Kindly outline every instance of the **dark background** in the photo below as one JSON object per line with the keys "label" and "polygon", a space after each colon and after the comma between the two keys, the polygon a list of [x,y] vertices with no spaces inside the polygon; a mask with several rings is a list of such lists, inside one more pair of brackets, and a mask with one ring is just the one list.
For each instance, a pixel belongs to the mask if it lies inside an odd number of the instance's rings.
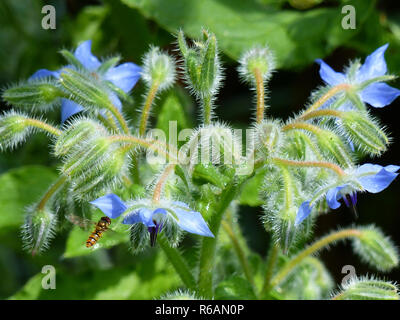
{"label": "dark background", "polygon": [[[58,49],[64,47],[73,48],[79,39],[80,26],[85,24],[79,20],[79,13],[90,5],[101,5],[100,1],[86,1],[70,0],[47,2],[55,5],[57,9],[57,30],[48,31],[38,30],[31,26],[34,13],[29,11],[39,9],[44,2],[38,1],[24,9],[21,4],[21,16],[15,15],[16,5],[7,0],[0,5],[3,22],[0,22],[0,87],[27,77],[40,68],[55,69],[63,61],[57,54]],[[355,222],[359,225],[374,224],[380,227],[386,234],[391,236],[396,245],[400,246],[400,182],[397,178],[389,188],[378,194],[359,194],[358,209],[359,217],[357,221],[353,220],[351,212],[344,206],[319,218],[314,234],[318,237],[333,229],[350,225]],[[311,91],[322,83],[316,64],[310,64],[291,70],[277,70],[269,84],[268,115],[285,119],[301,109],[307,101]],[[130,34],[119,32],[113,17],[104,19],[102,26],[108,35],[97,41],[93,51],[99,56],[121,51],[125,59],[140,64],[140,57],[153,41],[172,53],[173,47],[169,44],[175,39],[153,21],[144,19],[145,33],[140,29],[131,30]],[[217,102],[218,106],[216,112],[220,118],[238,127],[247,126],[252,116],[253,107],[249,106],[249,101],[253,101],[253,93],[238,80],[236,69],[237,63],[222,53],[226,77]],[[55,165],[55,161],[48,153],[47,140],[39,136],[29,141],[25,146],[12,153],[8,152],[0,154],[0,172],[5,172],[12,168],[30,164]],[[384,165],[400,163],[400,128],[399,122],[400,98],[386,108],[370,110],[387,126],[392,138],[392,143],[388,152],[378,159],[363,159],[362,162],[372,162]],[[349,243],[339,243],[320,255],[334,277],[339,283],[344,276],[341,272],[343,265],[353,265],[358,275],[375,273],[375,270],[369,268],[353,254]],[[264,256],[269,245],[269,238],[259,222],[260,209],[244,206],[240,206],[240,221],[250,246]],[[358,57],[364,59],[367,53],[348,46],[340,46],[323,59],[338,72],[351,59]],[[21,287],[32,274],[32,269],[20,267],[20,273],[13,283],[0,289],[0,297],[7,297]],[[400,12],[393,1],[378,1],[376,8],[383,15],[399,16]],[[2,238],[0,233],[0,251],[3,258],[12,256],[16,265],[27,265],[25,253],[14,254],[1,243]],[[400,270],[399,268],[385,275],[388,279],[400,282]],[[399,51],[389,51],[392,61],[399,59]],[[139,84],[134,97],[139,97],[144,88]],[[328,1],[319,6],[336,6],[336,1]],[[123,16],[125,8],[116,4],[116,8]],[[49,116],[56,122],[59,114],[55,113]],[[377,40],[375,44],[375,48],[383,44],[382,40]],[[400,89],[400,81],[395,81],[392,85]],[[1,110],[7,110],[7,106],[1,101]],[[400,69],[392,70],[389,62],[389,69],[400,74]],[[139,12],[132,12],[133,17],[139,16]],[[282,8],[290,8],[289,4],[284,4]],[[194,115],[193,122],[198,118]],[[119,41],[113,41],[114,36]]]}

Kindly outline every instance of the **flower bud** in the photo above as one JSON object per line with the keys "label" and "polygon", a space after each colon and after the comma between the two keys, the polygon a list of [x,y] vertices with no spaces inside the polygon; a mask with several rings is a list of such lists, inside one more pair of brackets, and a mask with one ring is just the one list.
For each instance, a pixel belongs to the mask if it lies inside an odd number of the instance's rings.
{"label": "flower bud", "polygon": [[350,150],[349,146],[344,143],[341,138],[334,133],[328,130],[321,130],[317,136],[317,142],[319,146],[322,153],[327,157],[332,157],[341,165],[345,167],[351,167],[353,162],[351,150]]}
{"label": "flower bud", "polygon": [[68,124],[65,129],[57,139],[54,145],[54,154],[57,156],[63,156],[65,155],[78,146],[89,139],[96,137],[100,133],[106,134],[106,129],[98,122],[94,120],[85,118],[80,118],[82,119],[77,119]]}
{"label": "flower bud", "polygon": [[374,226],[367,226],[369,227],[360,228],[361,236],[353,238],[353,246],[354,250],[358,253],[360,257],[368,263],[376,268],[381,271],[389,271],[395,267],[399,264],[399,258],[397,250],[390,239],[383,234],[379,229]]}
{"label": "flower bud", "polygon": [[215,95],[217,92],[221,83],[222,77],[222,71],[219,59],[217,41],[215,35],[203,29],[203,34],[204,38],[203,41],[196,41],[194,47],[190,48],[187,45],[182,31],[181,30],[178,36],[178,42],[180,50],[184,58],[184,70],[187,82],[193,90],[196,95],[201,98],[211,97]]}
{"label": "flower bud", "polygon": [[41,252],[45,251],[48,247],[55,234],[55,229],[57,222],[57,216],[45,208],[43,209],[37,209],[35,205],[35,209],[31,209],[25,217],[25,221],[22,227],[22,237],[24,245],[24,249],[31,252],[33,256],[34,255]]}
{"label": "flower bud", "polygon": [[79,104],[94,110],[106,108],[107,110],[113,104],[110,98],[111,94],[107,87],[101,83],[97,77],[82,70],[79,71],[66,68],[60,73],[59,83],[60,82],[62,88],[68,96],[69,99]]}
{"label": "flower bud", "polygon": [[239,65],[238,70],[240,77],[246,82],[251,84],[255,84],[257,76],[261,76],[261,77],[264,82],[269,80],[275,68],[275,60],[274,56],[272,52],[267,46],[263,47],[256,46],[243,54],[239,61]]}
{"label": "flower bud", "polygon": [[59,102],[60,98],[64,95],[63,93],[54,81],[47,79],[45,80],[42,79],[38,80],[33,80],[22,83],[9,88],[3,92],[2,96],[5,101],[15,106],[20,107],[24,107],[37,108],[41,110],[46,110],[54,106],[54,104]]}
{"label": "flower bud", "polygon": [[341,118],[344,130],[352,142],[362,150],[366,152],[371,154],[378,155],[386,150],[387,144],[389,143],[389,139],[377,121],[368,116],[368,114],[364,114],[359,111],[347,111],[349,112],[344,112]]}
{"label": "flower bud", "polygon": [[29,125],[26,120],[26,116],[22,114],[18,113],[14,111],[9,111],[0,116],[0,150],[9,148],[12,149],[25,141],[27,137],[32,131],[32,129]]}
{"label": "flower bud", "polygon": [[163,90],[169,88],[175,82],[176,72],[175,64],[171,56],[163,52],[157,47],[152,47],[145,55],[143,61],[143,70],[142,75],[143,79],[147,84],[150,88],[153,84],[157,85],[159,90]]}
{"label": "flower bud", "polygon": [[108,137],[100,136],[102,137],[97,137],[79,146],[79,148],[67,156],[61,169],[64,174],[73,178],[77,177],[82,174],[86,175],[90,172],[97,169],[101,163],[108,159],[109,156],[112,155],[113,150],[112,143]]}
{"label": "flower bud", "polygon": [[400,298],[398,293],[398,289],[396,285],[389,282],[377,279],[369,278],[358,278],[353,277],[351,280],[342,286],[342,290],[333,297],[333,299],[338,300],[399,300]]}
{"label": "flower bud", "polygon": [[81,200],[90,200],[98,197],[104,194],[106,190],[114,189],[120,185],[123,176],[128,174],[128,165],[127,148],[121,147],[111,152],[111,154],[98,164],[96,168],[93,168],[84,175],[77,175],[72,182],[71,188],[75,198]]}

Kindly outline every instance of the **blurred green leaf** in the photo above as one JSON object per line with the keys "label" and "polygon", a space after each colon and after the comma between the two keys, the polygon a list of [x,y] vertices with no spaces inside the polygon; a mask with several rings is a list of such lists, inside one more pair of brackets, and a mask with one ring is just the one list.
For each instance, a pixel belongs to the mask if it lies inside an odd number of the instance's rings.
{"label": "blurred green leaf", "polygon": [[260,190],[264,181],[264,177],[267,171],[266,169],[262,169],[246,182],[244,184],[242,188],[241,193],[239,200],[241,205],[246,205],[254,207],[259,206],[263,204],[263,202],[260,196]]}
{"label": "blurred green leaf", "polygon": [[41,195],[46,191],[51,184],[57,177],[56,171],[48,167],[38,166],[27,166],[10,170],[6,173],[0,176],[0,228],[11,227],[19,227],[23,222],[24,211],[26,207],[39,200]]}
{"label": "blurred green leaf", "polygon": [[200,35],[201,27],[205,26],[215,33],[220,43],[220,48],[229,56],[237,60],[244,50],[256,44],[264,45],[266,43],[275,51],[279,67],[287,68],[301,66],[311,63],[314,59],[325,56],[338,46],[344,44],[356,34],[374,6],[375,1],[354,0],[347,3],[355,7],[357,14],[357,28],[353,30],[344,30],[341,25],[343,15],[340,8],[319,8],[302,12],[290,10],[277,9],[271,6],[262,6],[253,1],[227,0],[184,1],[176,0],[165,1],[160,0],[121,0],[129,6],[140,10],[144,16],[155,21],[170,32],[175,32],[181,27],[189,37],[196,38]]}
{"label": "blurred green leaf", "polygon": [[46,290],[42,289],[41,281],[45,275],[38,273],[29,280],[22,289],[9,298],[14,300],[27,299],[25,300],[39,299],[43,300],[48,299],[152,299],[161,295],[168,291],[176,290],[180,282],[178,277],[163,255],[159,254],[152,254],[154,255],[142,256],[133,266],[117,267],[106,270],[96,270],[77,273],[71,273],[70,269],[56,268],[56,290]]}
{"label": "blurred green leaf", "polygon": [[227,280],[220,282],[215,291],[215,298],[223,300],[242,300],[240,299],[249,300],[255,300],[256,298],[250,285],[248,281],[241,277],[237,276],[233,276]]}

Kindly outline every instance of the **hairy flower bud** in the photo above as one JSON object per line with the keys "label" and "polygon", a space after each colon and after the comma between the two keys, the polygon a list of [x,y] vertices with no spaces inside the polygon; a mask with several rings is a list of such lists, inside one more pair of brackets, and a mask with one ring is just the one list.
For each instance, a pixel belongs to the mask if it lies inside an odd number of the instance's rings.
{"label": "hairy flower bud", "polygon": [[91,140],[86,143],[82,144],[73,152],[67,156],[61,169],[64,174],[73,178],[78,177],[82,174],[86,175],[90,172],[97,169],[101,163],[108,159],[114,150],[112,143],[108,137],[101,136],[95,138]]}
{"label": "hairy flower bud", "polygon": [[128,174],[128,168],[129,158],[127,155],[128,149],[121,147],[114,151],[94,168],[86,173],[85,175],[79,175],[75,176],[73,182],[72,180],[71,189],[75,198],[81,200],[90,200],[104,194],[107,190],[114,189],[121,184],[123,176]]}
{"label": "hairy flower bud", "polygon": [[60,99],[64,94],[57,85],[56,82],[49,79],[32,80],[20,83],[5,90],[2,95],[3,99],[10,104],[19,107],[25,107],[36,108],[42,110],[46,110],[54,106],[54,104],[58,103]]}
{"label": "hairy flower bud", "polygon": [[353,247],[355,252],[358,253],[361,258],[374,267],[381,271],[389,271],[399,264],[399,256],[396,248],[390,239],[383,234],[379,229],[374,226],[370,226],[357,229],[361,232],[361,236],[353,238]]}
{"label": "hairy flower bud", "polygon": [[263,47],[256,46],[243,54],[239,61],[239,65],[238,70],[240,77],[246,82],[251,84],[255,84],[257,80],[257,77],[261,77],[264,82],[269,80],[275,68],[275,60],[274,56],[272,52],[267,46]]}
{"label": "hairy flower bud", "polygon": [[321,130],[317,136],[317,142],[322,153],[328,158],[333,158],[340,164],[345,167],[351,167],[353,163],[352,154],[349,146],[344,143],[340,137],[331,131],[327,130]]}
{"label": "hairy flower bud", "polygon": [[104,135],[107,131],[100,123],[94,120],[87,118],[82,118],[80,119],[76,119],[69,123],[65,128],[57,139],[54,145],[54,154],[57,156],[64,156],[72,150],[77,147],[84,142],[98,136],[99,133]]}
{"label": "hairy flower bud", "polygon": [[187,46],[182,30],[178,35],[178,42],[180,50],[184,58],[184,72],[187,82],[191,87],[195,94],[200,98],[210,97],[214,96],[217,92],[221,83],[222,77],[222,71],[219,59],[217,41],[215,35],[205,30],[203,30],[204,41],[196,41],[194,46],[190,48]]}
{"label": "hairy flower bud", "polygon": [[59,81],[62,88],[68,96],[69,99],[92,110],[104,109],[109,109],[112,105],[114,101],[112,101],[114,96],[108,88],[98,79],[96,75],[87,73],[88,72],[82,70],[78,71],[72,69],[66,68],[61,70]]}
{"label": "hairy flower bud", "polygon": [[145,55],[143,61],[143,66],[142,77],[149,87],[153,85],[157,86],[159,90],[163,90],[168,88],[173,85],[176,77],[176,72],[175,63],[172,57],[166,53],[162,52],[158,47],[152,47]]}
{"label": "hairy flower bud", "polygon": [[370,115],[362,113],[359,111],[349,111],[347,112],[343,112],[341,119],[342,119],[343,128],[351,141],[362,150],[366,152],[371,154],[378,155],[386,150],[387,144],[389,143],[389,139],[377,121],[369,116]]}
{"label": "hairy flower bud", "polygon": [[31,252],[33,256],[34,255],[41,252],[45,251],[48,247],[55,234],[55,229],[57,221],[56,215],[45,208],[43,209],[38,209],[36,207],[29,209],[29,211],[25,217],[25,221],[22,227],[22,237],[24,245],[24,249]]}
{"label": "hairy flower bud", "polygon": [[399,300],[400,298],[398,293],[398,289],[396,285],[390,282],[372,278],[357,278],[353,277],[346,284],[342,285],[342,290],[334,295],[333,299],[338,300]]}

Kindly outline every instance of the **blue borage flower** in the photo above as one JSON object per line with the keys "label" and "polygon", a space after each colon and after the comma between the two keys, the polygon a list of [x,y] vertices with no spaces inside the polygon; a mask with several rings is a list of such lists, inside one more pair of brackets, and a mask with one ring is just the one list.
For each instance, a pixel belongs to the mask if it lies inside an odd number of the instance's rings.
{"label": "blue borage flower", "polygon": [[[360,85],[369,80],[385,75],[387,71],[387,66],[384,58],[384,54],[389,44],[386,44],[376,50],[370,55],[366,59],[363,65],[359,66],[353,77],[346,74],[335,71],[321,59],[317,59],[316,61],[320,66],[320,76],[328,85],[335,86],[344,83],[348,83],[354,85]],[[363,102],[367,103],[376,108],[381,108],[388,105],[400,95],[400,90],[392,87],[382,82],[373,82],[357,93]],[[350,108],[350,104],[346,104],[341,107],[344,111]]]}
{"label": "blue borage flower", "polygon": [[162,201],[155,205],[149,200],[131,202],[128,207],[116,194],[109,194],[95,200],[90,203],[97,207],[107,216],[114,219],[124,214],[123,224],[131,224],[142,223],[147,227],[150,234],[151,245],[154,245],[157,236],[162,230],[167,218],[171,218],[182,230],[203,236],[210,237],[214,237],[200,213],[190,209],[188,205],[180,201]]}
{"label": "blue borage flower", "polygon": [[[138,81],[141,75],[142,68],[133,63],[129,62],[110,68],[104,73],[98,76],[102,79],[111,82],[116,86],[123,90],[126,93],[132,89]],[[98,59],[98,58],[91,53],[91,40],[87,40],[78,46],[75,51],[74,55],[84,68],[91,72],[96,72],[102,64]],[[84,109],[82,106],[68,99],[62,98],[61,105],[61,121],[65,122],[68,118]],[[56,71],[52,71],[45,69],[40,69],[33,74],[29,79],[37,79],[49,77],[59,78],[62,71],[62,69]],[[110,98],[113,104],[121,111],[122,105],[116,94],[110,92]],[[73,68],[72,66],[68,66],[68,68]]]}
{"label": "blue borage flower", "polygon": [[[366,163],[349,173],[348,177],[349,177],[348,181],[343,184],[331,188],[327,188],[326,197],[326,201],[331,209],[336,209],[341,206],[340,199],[343,199],[344,202],[348,207],[356,205],[357,199],[357,191],[367,191],[371,193],[377,193],[382,191],[388,187],[398,174],[397,172],[400,168],[400,166],[390,165],[384,167],[379,165]],[[301,204],[296,217],[295,224],[297,227],[304,219],[308,217],[312,210],[314,204],[310,199]]]}

